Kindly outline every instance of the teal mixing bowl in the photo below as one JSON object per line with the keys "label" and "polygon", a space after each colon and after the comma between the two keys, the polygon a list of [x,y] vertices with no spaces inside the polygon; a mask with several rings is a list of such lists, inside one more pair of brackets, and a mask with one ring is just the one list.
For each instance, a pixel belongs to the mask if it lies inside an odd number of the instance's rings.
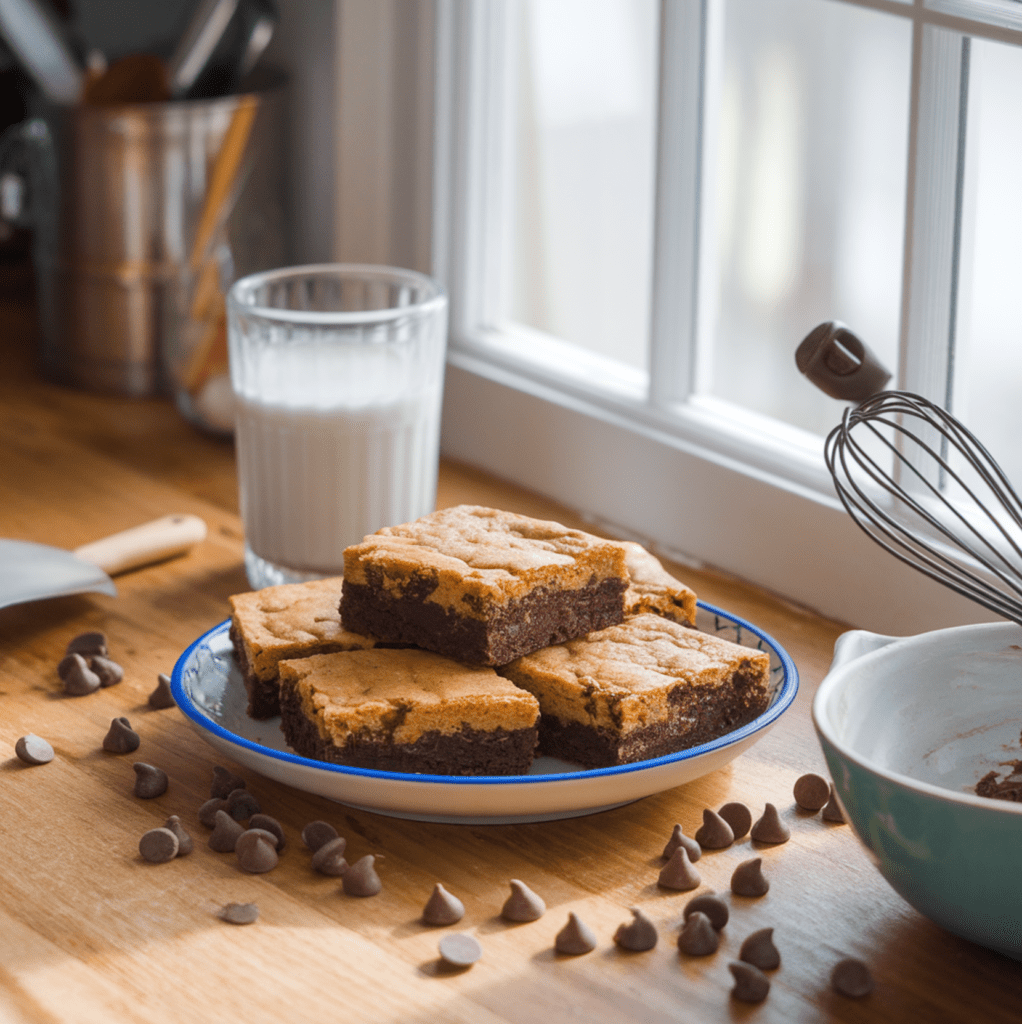
{"label": "teal mixing bowl", "polygon": [[914,908],[953,933],[1022,960],[1022,883],[1018,880],[1022,852],[1022,804],[980,797],[975,792],[976,783],[992,770],[1005,777],[1022,757],[1022,628],[1010,622],[956,627],[902,639],[855,630],[838,638],[832,667],[814,697],[813,720],[846,818],[884,878]]}

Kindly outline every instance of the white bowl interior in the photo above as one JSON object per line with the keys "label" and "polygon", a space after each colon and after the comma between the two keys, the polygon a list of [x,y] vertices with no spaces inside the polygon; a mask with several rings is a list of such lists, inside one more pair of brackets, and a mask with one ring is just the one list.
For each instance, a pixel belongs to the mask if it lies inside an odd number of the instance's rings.
{"label": "white bowl interior", "polygon": [[818,714],[824,727],[838,744],[872,766],[959,793],[972,793],[977,782],[989,771],[1007,772],[1011,762],[1022,759],[1022,629],[1013,624],[1002,623],[933,632],[901,641],[835,668]]}

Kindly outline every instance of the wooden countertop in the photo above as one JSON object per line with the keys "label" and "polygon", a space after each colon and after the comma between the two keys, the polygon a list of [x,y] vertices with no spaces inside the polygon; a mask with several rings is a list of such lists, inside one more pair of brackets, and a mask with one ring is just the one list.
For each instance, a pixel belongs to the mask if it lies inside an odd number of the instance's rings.
{"label": "wooden countertop", "polygon": [[[0,535],[72,547],[173,511],[198,513],[209,524],[209,538],[187,556],[119,577],[119,597],[77,596],[0,610],[0,1022],[304,1021],[455,1022],[795,1021],[1017,1021],[1022,1018],[1022,973],[1018,963],[946,934],[906,905],[878,875],[848,828],[795,812],[791,785],[804,771],[825,771],[808,714],[813,693],[829,664],[834,639],[844,629],[731,578],[674,567],[701,597],[761,625],[791,652],[802,677],[797,703],[768,735],[728,767],[683,787],[590,817],[541,824],[478,826],[413,823],[347,808],[241,771],[266,812],[282,821],[290,842],[277,869],[266,875],[244,875],[232,857],[212,853],[196,816],[220,759],[175,710],[151,711],[145,699],[191,641],[227,616],[227,595],[246,590],[232,445],[203,437],[183,422],[170,403],[101,397],[44,384],[33,371],[33,308],[8,300],[0,303],[5,373],[0,388]],[[675,945],[681,913],[691,894],[671,894],[656,887],[661,850],[676,822],[694,834],[704,808],[742,800],[756,813],[773,801],[793,828],[790,843],[756,851],[773,885],[766,897],[734,909],[719,952],[701,960],[680,956]],[[337,880],[313,874],[298,834],[313,819],[327,819],[349,840],[349,858],[377,853],[384,892],[369,900],[343,896]],[[65,697],[54,672],[68,639],[90,628],[107,632],[112,657],[127,669],[124,683],[82,698]],[[438,504],[481,503],[581,525],[569,512],[472,469],[443,465]],[[420,924],[421,910],[437,880],[465,901],[466,917],[456,928],[478,936],[484,957],[468,971],[450,974],[437,966],[438,931]],[[754,1007],[733,1001],[728,966],[748,932],[771,925],[783,959],[766,1002]],[[192,855],[156,866],[138,858],[138,838],[176,813],[197,842]],[[837,996],[827,988],[831,965],[845,955],[863,958],[876,976],[876,992],[860,1002]],[[508,926],[498,916],[512,877],[523,879],[546,899],[548,913],[532,925]],[[611,939],[633,905],[643,907],[660,928],[660,943],[650,953],[623,954]],[[572,909],[596,931],[601,944],[586,957],[558,958],[551,946]],[[727,893],[732,869],[752,854],[747,838],[727,851],[705,853],[697,866],[706,887]],[[149,802],[132,797],[134,760],[156,763],[171,776],[167,794]],[[124,715],[143,737],[138,753],[119,757],[100,748],[112,718]],[[15,740],[30,731],[49,739],[58,754],[50,765],[28,768],[14,757]],[[253,927],[232,927],[215,916],[227,902],[257,902],[262,916]]]}

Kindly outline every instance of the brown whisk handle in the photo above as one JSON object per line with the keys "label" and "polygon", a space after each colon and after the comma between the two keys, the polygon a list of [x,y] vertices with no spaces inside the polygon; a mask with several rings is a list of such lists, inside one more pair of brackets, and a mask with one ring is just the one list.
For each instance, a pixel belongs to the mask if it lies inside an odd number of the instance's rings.
{"label": "brown whisk handle", "polygon": [[815,327],[798,346],[795,358],[798,369],[827,395],[840,400],[860,402],[884,389],[891,377],[890,373],[871,350],[843,324],[837,321],[828,321]]}

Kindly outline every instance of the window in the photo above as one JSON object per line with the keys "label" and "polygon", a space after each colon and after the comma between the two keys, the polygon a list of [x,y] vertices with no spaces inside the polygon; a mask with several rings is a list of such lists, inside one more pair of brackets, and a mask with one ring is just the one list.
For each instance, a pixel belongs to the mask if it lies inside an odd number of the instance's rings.
{"label": "window", "polygon": [[[992,0],[435,0],[432,269],[450,289],[452,324],[444,430],[444,451],[554,497],[617,533],[642,539],[667,554],[719,567],[835,617],[886,632],[908,632],[987,617],[983,611],[897,563],[858,530],[836,500],[822,457],[822,439],[844,408],[816,391],[794,370],[794,348],[822,319],[844,319],[896,372],[896,385],[948,403],[1013,470],[1009,439],[1013,428],[1013,307],[1022,241],[1022,201],[1011,184],[1022,139],[1011,110],[1022,79],[1022,2]],[[337,153],[362,160],[341,133]]]}

